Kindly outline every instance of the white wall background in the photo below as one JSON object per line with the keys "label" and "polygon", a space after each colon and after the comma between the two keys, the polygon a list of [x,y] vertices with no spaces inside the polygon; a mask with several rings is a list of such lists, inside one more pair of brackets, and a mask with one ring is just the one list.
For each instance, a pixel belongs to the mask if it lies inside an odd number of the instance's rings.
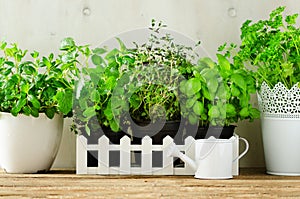
{"label": "white wall background", "polygon": [[[204,48],[213,57],[218,46],[226,41],[231,42],[239,42],[239,29],[242,23],[247,19],[251,19],[256,20],[260,18],[266,18],[271,10],[275,9],[278,5],[286,5],[288,13],[300,13],[300,0],[183,0],[63,0],[0,0],[0,39],[4,38],[9,42],[17,42],[22,48],[35,49],[43,53],[56,52],[54,49],[58,49],[60,40],[65,37],[70,36],[74,38],[79,44],[89,43],[95,46],[117,34],[137,28],[148,27],[152,18],[163,21],[169,28],[182,33],[190,37],[195,40],[201,40]],[[250,151],[241,161],[241,167],[260,167],[264,165],[260,126],[260,122],[256,121],[253,123],[243,122],[238,125],[237,132],[239,135],[247,138],[250,143]],[[69,130],[70,121],[66,120],[63,139],[59,153],[54,165],[56,167],[75,167],[75,137]],[[252,102],[256,103],[255,98]]]}

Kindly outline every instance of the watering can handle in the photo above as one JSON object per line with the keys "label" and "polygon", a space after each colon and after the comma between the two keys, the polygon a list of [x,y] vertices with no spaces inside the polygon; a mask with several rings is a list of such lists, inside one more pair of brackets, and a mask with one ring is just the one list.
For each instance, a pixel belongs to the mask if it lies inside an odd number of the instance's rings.
{"label": "watering can handle", "polygon": [[245,149],[238,157],[233,160],[233,162],[234,162],[240,159],[241,158],[248,152],[249,148],[249,144],[247,140],[244,138],[240,137],[237,139],[244,141],[245,145]]}

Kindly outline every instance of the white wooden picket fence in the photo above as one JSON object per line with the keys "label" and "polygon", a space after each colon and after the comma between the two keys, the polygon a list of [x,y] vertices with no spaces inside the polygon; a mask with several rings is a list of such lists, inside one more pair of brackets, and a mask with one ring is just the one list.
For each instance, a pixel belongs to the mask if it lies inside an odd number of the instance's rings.
{"label": "white wooden picket fence", "polygon": [[[167,147],[173,142],[172,138],[168,136],[163,139],[163,145],[152,145],[152,140],[149,136],[145,136],[142,140],[142,145],[135,145],[131,144],[131,140],[128,136],[124,136],[120,141],[119,145],[115,144],[111,144],[106,136],[103,136],[98,139],[98,144],[88,144],[87,139],[82,135],[77,136],[77,145],[76,174],[81,174],[120,175],[190,175],[194,175],[195,171],[187,163],[182,167],[174,167],[173,162],[175,158],[167,156]],[[194,138],[190,137],[186,137],[184,145],[176,145],[180,151],[192,159],[195,157]],[[152,167],[152,152],[156,151],[160,151],[162,154],[162,167]],[[98,163],[98,167],[88,167],[88,151],[97,151],[98,155],[97,159]],[[109,158],[110,151],[117,151],[120,155],[119,166],[109,166],[110,156]],[[139,151],[141,154],[141,166],[132,166],[132,158],[133,151]],[[238,155],[238,139],[234,139],[237,141],[233,146],[233,155],[237,157]],[[233,175],[238,175],[238,161],[235,161],[232,171]]]}

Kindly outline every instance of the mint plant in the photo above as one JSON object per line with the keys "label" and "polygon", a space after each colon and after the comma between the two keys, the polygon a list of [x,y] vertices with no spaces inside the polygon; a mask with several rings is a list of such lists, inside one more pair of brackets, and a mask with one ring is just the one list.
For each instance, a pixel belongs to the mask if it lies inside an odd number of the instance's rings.
{"label": "mint plant", "polygon": [[79,52],[84,52],[82,47],[77,46],[72,38],[65,38],[61,44],[61,53],[56,59],[53,53],[47,56],[40,56],[39,52],[35,51],[28,55],[28,51],[20,49],[16,43],[10,45],[6,42],[0,42],[0,48],[3,55],[0,59],[0,112],[8,112],[15,116],[19,114],[30,115],[38,118],[39,113],[45,113],[49,119],[53,118],[56,113],[60,113],[69,117],[72,113],[73,94],[75,79],[78,75],[78,60]]}
{"label": "mint plant", "polygon": [[285,7],[279,7],[270,13],[269,18],[264,20],[260,20],[254,23],[250,20],[245,21],[241,28],[241,38],[242,42],[238,53],[235,57],[236,64],[246,64],[248,67],[253,69],[255,77],[259,85],[265,81],[271,88],[280,81],[289,89],[295,84],[299,82],[300,78],[300,31],[299,26],[296,25],[298,14],[284,16]]}

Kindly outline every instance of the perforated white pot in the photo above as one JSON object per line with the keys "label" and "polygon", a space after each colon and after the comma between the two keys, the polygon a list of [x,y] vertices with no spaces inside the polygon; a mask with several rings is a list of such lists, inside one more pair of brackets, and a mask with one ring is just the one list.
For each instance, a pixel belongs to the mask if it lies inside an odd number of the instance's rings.
{"label": "perforated white pot", "polygon": [[42,114],[37,118],[21,115],[15,117],[8,113],[0,112],[0,165],[7,173],[35,173],[49,170],[56,156],[61,141],[63,126],[63,119],[62,115],[57,115],[51,120],[47,118],[45,114]]}
{"label": "perforated white pot", "polygon": [[280,83],[276,84],[272,90],[264,83],[258,96],[261,112],[261,119],[263,142],[265,158],[267,173],[277,175],[300,176],[300,100],[300,90],[297,85],[293,86],[292,89],[288,90]]}

